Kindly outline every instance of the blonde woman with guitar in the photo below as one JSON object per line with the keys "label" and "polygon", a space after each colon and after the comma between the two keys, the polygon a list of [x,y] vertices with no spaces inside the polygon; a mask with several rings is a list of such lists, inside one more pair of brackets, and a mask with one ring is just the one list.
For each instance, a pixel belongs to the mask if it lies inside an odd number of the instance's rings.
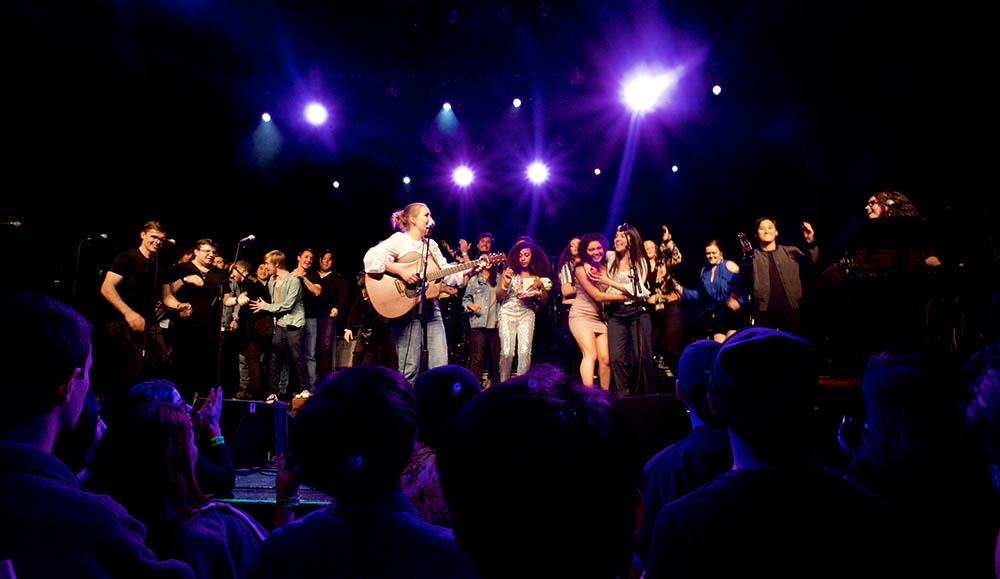
{"label": "blonde woman with guitar", "polygon": [[[434,225],[430,210],[425,203],[413,203],[391,214],[392,225],[398,231],[368,251],[364,258],[367,292],[375,309],[389,320],[399,360],[399,370],[412,383],[420,371],[421,353],[426,329],[429,368],[446,365],[448,361],[447,345],[442,315],[436,298],[441,292],[441,284],[456,287],[463,281],[462,272],[479,266],[480,260],[457,265],[446,261],[437,243],[428,236]],[[422,313],[417,313],[420,308],[422,280],[427,277]]]}

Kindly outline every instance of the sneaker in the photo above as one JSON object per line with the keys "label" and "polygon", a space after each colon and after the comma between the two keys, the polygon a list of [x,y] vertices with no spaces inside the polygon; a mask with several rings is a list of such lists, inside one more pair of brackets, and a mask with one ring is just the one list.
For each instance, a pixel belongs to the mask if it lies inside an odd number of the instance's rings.
{"label": "sneaker", "polygon": [[273,393],[269,395],[268,396],[265,400],[266,403],[273,403],[277,401],[278,401],[278,395],[274,393]]}

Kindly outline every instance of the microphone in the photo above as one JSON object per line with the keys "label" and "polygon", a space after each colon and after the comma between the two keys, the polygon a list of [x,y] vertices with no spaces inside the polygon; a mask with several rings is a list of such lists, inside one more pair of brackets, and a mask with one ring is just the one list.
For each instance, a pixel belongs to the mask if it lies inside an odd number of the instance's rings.
{"label": "microphone", "polygon": [[169,238],[162,237],[164,238],[159,238],[162,243],[164,244],[175,245],[176,243],[177,242],[173,239]]}
{"label": "microphone", "polygon": [[247,243],[255,240],[255,235],[252,235],[252,234],[240,240],[240,243]]}
{"label": "microphone", "polygon": [[103,233],[93,237],[89,237],[85,238],[85,241],[103,240],[107,240],[109,238],[108,234]]}
{"label": "microphone", "polygon": [[436,226],[436,223],[432,217],[429,217],[429,219],[427,225],[427,229],[431,229]]}
{"label": "microphone", "polygon": [[5,222],[0,222],[0,225],[11,226],[16,228],[21,226],[24,224],[20,221],[3,221]]}

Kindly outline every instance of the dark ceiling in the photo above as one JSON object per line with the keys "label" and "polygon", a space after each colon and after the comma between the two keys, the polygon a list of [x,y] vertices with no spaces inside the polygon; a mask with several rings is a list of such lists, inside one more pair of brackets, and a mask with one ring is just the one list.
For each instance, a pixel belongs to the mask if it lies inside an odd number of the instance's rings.
{"label": "dark ceiling", "polygon": [[[503,245],[529,232],[552,254],[558,254],[570,235],[605,227],[622,160],[629,118],[617,95],[620,81],[637,63],[683,68],[684,73],[666,107],[639,120],[639,141],[620,214],[649,236],[668,223],[696,267],[701,241],[711,236],[729,240],[763,214],[814,222],[821,240],[835,238],[875,190],[897,189],[911,196],[924,214],[967,233],[993,226],[977,186],[966,173],[976,155],[964,153],[962,133],[978,122],[978,107],[963,94],[975,91],[977,35],[962,33],[976,15],[906,4],[705,1],[679,3],[621,2],[223,2],[123,1],[17,2],[9,57],[7,122],[15,129],[7,160],[12,171],[0,218],[25,224],[0,231],[3,244],[41,250],[52,259],[29,268],[31,285],[71,284],[79,239],[110,233],[110,241],[83,245],[84,285],[112,254],[137,244],[137,228],[148,219],[161,219],[181,243],[205,236],[215,237],[230,256],[238,238],[254,232],[253,259],[275,247],[290,251],[307,244],[337,248],[341,270],[355,271],[364,250],[388,234],[389,211],[415,200],[427,201],[441,225],[436,234],[451,241],[489,229]],[[538,190],[525,184],[522,168],[536,155],[550,161],[554,179]],[[300,109],[312,97],[331,108],[331,122],[322,129],[307,127]],[[456,191],[446,174],[459,160],[473,163],[478,179],[470,190]],[[445,100],[453,104],[459,126],[445,132],[435,118]],[[275,117],[270,129],[281,134],[280,150],[258,132],[265,110]],[[510,106],[514,96],[526,102],[518,111]]]}

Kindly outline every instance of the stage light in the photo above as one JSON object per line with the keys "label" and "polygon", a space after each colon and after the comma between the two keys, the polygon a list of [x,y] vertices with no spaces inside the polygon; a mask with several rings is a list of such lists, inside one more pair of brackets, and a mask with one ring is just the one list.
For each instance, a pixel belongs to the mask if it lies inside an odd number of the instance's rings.
{"label": "stage light", "polygon": [[333,181],[332,185],[335,189],[339,189],[340,187],[340,182],[338,181]]}
{"label": "stage light", "polygon": [[679,171],[679,167],[677,165],[673,165],[671,169],[673,173],[674,172],[675,173]]}
{"label": "stage light", "polygon": [[453,181],[461,187],[466,187],[472,183],[474,179],[474,173],[468,166],[462,165],[455,169],[452,174]]}
{"label": "stage light", "polygon": [[547,166],[540,161],[535,161],[529,165],[526,171],[527,178],[534,184],[537,185],[544,183],[549,177],[549,170]]}
{"label": "stage light", "polygon": [[409,185],[411,182],[411,180],[409,176],[404,176],[402,180],[402,181],[405,185]]}
{"label": "stage light", "polygon": [[308,105],[305,110],[305,117],[309,123],[315,126],[319,126],[325,123],[328,118],[328,113],[326,108],[320,103],[313,102]]}
{"label": "stage light", "polygon": [[713,94],[717,96],[721,94],[723,88],[719,85],[715,85],[712,90]]}
{"label": "stage light", "polygon": [[266,112],[262,114],[261,118],[263,122],[267,123],[271,121],[271,115]]}
{"label": "stage light", "polygon": [[446,102],[442,105],[442,109],[446,111],[450,111],[452,110],[452,106],[447,102]]}
{"label": "stage light", "polygon": [[669,73],[665,73],[654,77],[643,75],[637,76],[627,82],[623,88],[623,98],[626,104],[634,111],[640,113],[649,112],[659,104],[664,94],[672,85],[676,84],[676,75]]}
{"label": "stage light", "polygon": [[597,176],[599,176],[601,173],[601,169],[599,168],[595,168],[594,170],[594,174]]}
{"label": "stage light", "polygon": [[520,108],[522,104],[522,100],[518,98],[514,98],[516,99],[513,99],[513,107],[516,108]]}

